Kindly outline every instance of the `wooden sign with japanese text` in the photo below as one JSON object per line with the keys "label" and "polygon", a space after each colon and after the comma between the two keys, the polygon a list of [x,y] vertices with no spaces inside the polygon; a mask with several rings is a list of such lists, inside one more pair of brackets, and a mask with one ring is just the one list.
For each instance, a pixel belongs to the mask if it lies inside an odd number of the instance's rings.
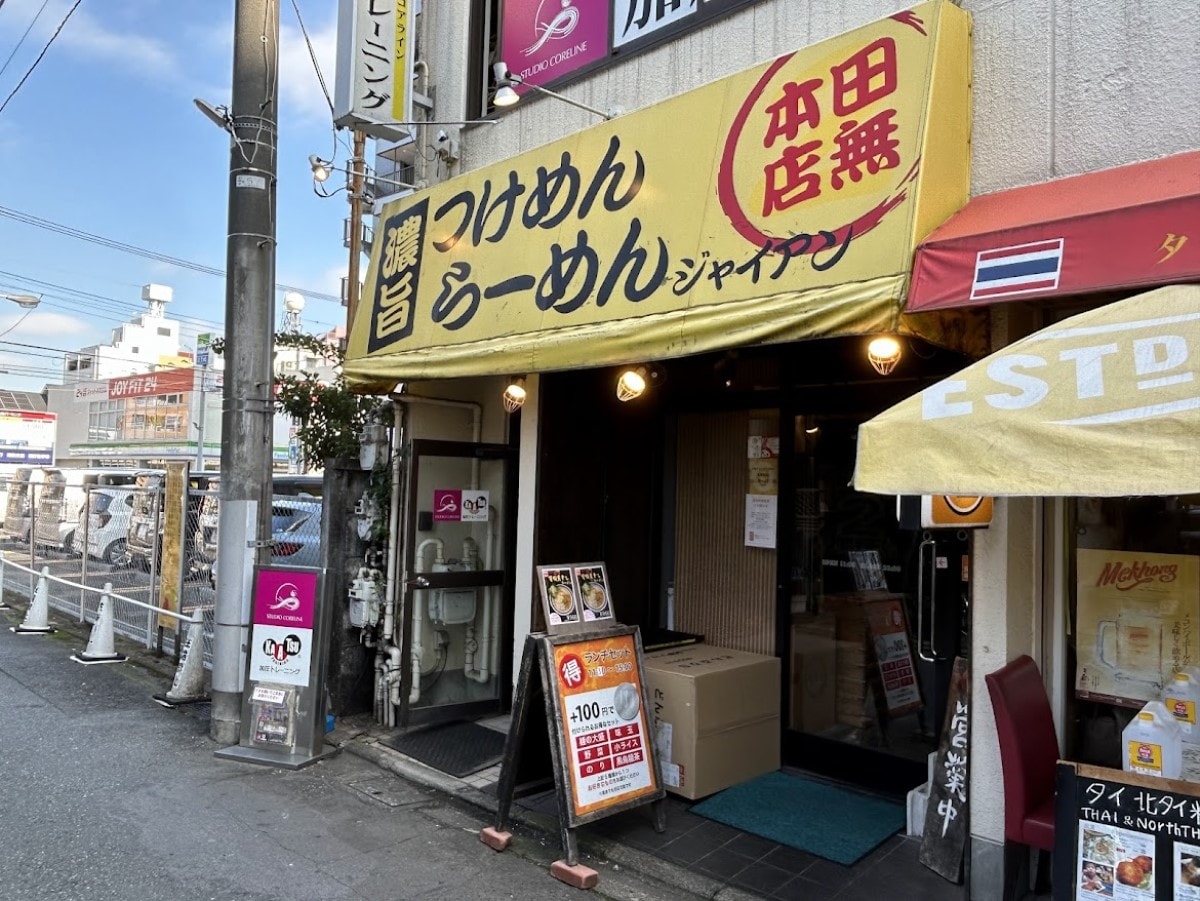
{"label": "wooden sign with japanese text", "polygon": [[969,719],[970,690],[967,660],[958,656],[954,661],[949,695],[929,795],[919,857],[920,862],[952,882],[960,883],[968,828],[969,757],[970,753]]}

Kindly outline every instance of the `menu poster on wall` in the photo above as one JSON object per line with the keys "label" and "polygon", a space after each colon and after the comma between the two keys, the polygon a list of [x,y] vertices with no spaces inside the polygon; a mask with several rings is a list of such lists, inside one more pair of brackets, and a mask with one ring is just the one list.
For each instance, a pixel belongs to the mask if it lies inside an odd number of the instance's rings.
{"label": "menu poster on wall", "polygon": [[1157,699],[1174,673],[1200,662],[1200,557],[1128,551],[1078,548],[1077,554],[1077,599],[1078,617],[1076,693],[1079,697],[1138,707],[1146,701]]}
{"label": "menu poster on wall", "polygon": [[569,564],[537,566],[539,588],[548,625],[552,627],[580,623],[580,614],[577,590]]}
{"label": "menu poster on wall", "polygon": [[582,615],[585,623],[614,618],[605,565],[601,562],[596,563],[574,564],[572,569],[581,605]]}

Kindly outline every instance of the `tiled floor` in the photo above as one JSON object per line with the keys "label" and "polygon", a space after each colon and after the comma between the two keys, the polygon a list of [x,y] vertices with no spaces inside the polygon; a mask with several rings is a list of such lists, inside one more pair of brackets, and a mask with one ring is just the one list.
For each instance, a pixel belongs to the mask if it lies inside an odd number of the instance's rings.
{"label": "tiled floor", "polygon": [[[649,808],[640,808],[600,820],[587,827],[609,838],[740,888],[773,899],[803,899],[807,901],[877,901],[881,896],[893,901],[957,901],[965,897],[964,887],[947,882],[917,862],[918,840],[895,835],[850,868],[706,819],[690,812],[691,802],[669,795],[667,799],[667,829],[662,835],[653,830]],[[516,802],[549,815],[556,813],[553,791],[523,798]]]}
{"label": "tiled floor", "polygon": [[[667,795],[667,828],[662,834],[655,832],[647,806],[609,817],[584,827],[610,839],[707,875],[722,882],[770,899],[816,901],[878,901],[881,897],[893,901],[959,901],[967,896],[964,887],[949,883],[918,862],[919,840],[897,835],[883,843],[850,868],[704,818],[689,811],[694,802]],[[515,803],[550,816],[557,816],[556,798],[552,790],[518,799]],[[479,789],[494,792],[500,769],[498,764],[461,780]],[[500,731],[508,731],[507,715],[478,723]]]}

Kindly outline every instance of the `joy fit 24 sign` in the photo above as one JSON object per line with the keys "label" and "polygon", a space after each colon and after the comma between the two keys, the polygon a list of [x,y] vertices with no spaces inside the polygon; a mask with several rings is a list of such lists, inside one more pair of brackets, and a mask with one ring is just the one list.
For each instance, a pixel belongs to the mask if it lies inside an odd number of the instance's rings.
{"label": "joy fit 24 sign", "polygon": [[362,305],[351,330],[345,373],[355,385],[395,384],[395,380],[550,370],[692,354],[737,344],[917,328],[898,314],[915,243],[966,200],[969,114],[969,16],[952,4],[933,1],[816,45],[390,203],[382,210]]}

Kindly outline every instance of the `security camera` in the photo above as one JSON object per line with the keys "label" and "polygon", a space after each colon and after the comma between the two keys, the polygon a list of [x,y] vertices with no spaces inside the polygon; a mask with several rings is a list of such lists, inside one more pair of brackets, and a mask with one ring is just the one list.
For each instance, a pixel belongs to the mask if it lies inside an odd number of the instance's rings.
{"label": "security camera", "polygon": [[435,139],[436,143],[441,144],[449,141],[449,136],[445,130],[439,130],[436,135]]}

